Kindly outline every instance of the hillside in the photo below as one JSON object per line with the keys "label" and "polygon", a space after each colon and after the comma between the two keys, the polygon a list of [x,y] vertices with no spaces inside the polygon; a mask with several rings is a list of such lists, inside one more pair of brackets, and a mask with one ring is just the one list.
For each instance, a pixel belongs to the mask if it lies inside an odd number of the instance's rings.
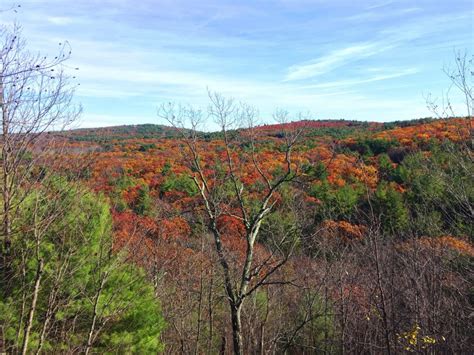
{"label": "hillside", "polygon": [[[387,306],[398,310],[385,318],[399,332],[396,349],[461,349],[472,335],[469,331],[468,301],[470,269],[474,251],[471,207],[474,201],[472,152],[468,142],[471,120],[455,118],[445,120],[427,119],[383,124],[349,121],[307,121],[257,127],[250,136],[247,130],[228,131],[227,142],[222,132],[197,133],[198,140],[184,140],[173,128],[157,125],[135,125],[76,130],[60,133],[65,138],[54,158],[62,164],[43,168],[85,185],[102,201],[101,209],[110,219],[111,243],[116,254],[125,253],[127,262],[140,267],[153,282],[153,293],[160,301],[163,317],[153,321],[162,330],[163,319],[174,326],[164,329],[162,338],[167,347],[191,349],[182,334],[197,334],[196,316],[200,314],[201,322],[229,331],[226,300],[221,288],[226,281],[218,259],[224,260],[229,269],[229,277],[237,281],[249,250],[248,235],[256,218],[261,218],[258,235],[252,248],[252,257],[258,271],[251,273],[249,287],[259,287],[245,311],[256,308],[258,322],[264,322],[268,336],[288,336],[301,326],[302,317],[313,319],[315,328],[304,327],[298,344],[287,345],[295,351],[305,346],[318,346],[312,335],[327,336],[326,346],[339,341],[342,327],[350,334],[343,346],[348,349],[366,349],[365,340],[369,334],[379,334],[384,327],[380,313]],[[81,222],[96,218],[82,198],[77,205],[70,203]],[[258,217],[262,202],[270,205],[267,218]],[[420,309],[438,307],[442,320]],[[311,317],[314,311],[327,315],[321,324]],[[221,257],[215,250],[215,234],[219,237]],[[413,305],[413,291],[424,305]],[[301,129],[298,141],[287,140]],[[202,330],[218,344],[220,338]],[[246,337],[253,337],[250,328],[244,331]],[[208,312],[198,313],[205,303]],[[265,311],[275,315],[265,319]],[[383,293],[386,305],[379,301]],[[78,233],[88,228],[84,223]],[[425,276],[420,279],[420,267]]]}
{"label": "hillside", "polygon": [[[329,339],[338,339],[338,329],[343,326],[351,335],[344,345],[349,349],[364,349],[362,339],[383,329],[381,294],[397,311],[386,316],[399,330],[398,346],[411,349],[446,349],[451,339],[465,339],[471,337],[458,325],[468,323],[467,302],[469,268],[474,256],[472,206],[474,201],[472,156],[467,144],[470,122],[465,119],[448,119],[379,124],[333,121],[297,122],[285,125],[261,126],[256,131],[255,156],[246,140],[246,132],[231,132],[228,143],[223,142],[221,134],[205,135],[195,145],[198,165],[191,160],[192,152],[181,139],[159,138],[142,139],[132,135],[108,142],[108,149],[96,152],[93,165],[88,167],[85,182],[93,189],[108,196],[113,216],[115,247],[129,250],[130,258],[148,270],[158,270],[162,278],[156,291],[162,301],[165,319],[176,326],[166,332],[166,345],[178,347],[184,333],[189,334],[197,331],[193,323],[194,313],[181,313],[180,309],[196,309],[202,296],[212,297],[208,306],[215,314],[201,316],[209,323],[226,325],[220,292],[214,289],[216,282],[224,282],[214,249],[212,233],[201,221],[209,221],[199,188],[190,177],[206,182],[210,192],[204,194],[217,215],[215,227],[222,239],[223,252],[235,278],[248,250],[242,205],[249,214],[268,192],[267,183],[273,184],[289,171],[293,174],[284,188],[271,196],[272,212],[262,225],[255,247],[255,263],[263,268],[253,285],[270,271],[271,282],[255,295],[265,303],[251,306],[263,311],[274,312],[275,317],[265,321],[268,333],[283,334],[299,326],[302,317],[310,317],[311,312],[335,312],[324,321],[331,325]],[[306,126],[305,133],[294,147],[291,162],[285,161],[286,135]],[[327,328],[320,322],[318,328],[301,333],[300,344],[315,344],[312,339],[313,331],[322,337]],[[444,316],[435,329],[427,322],[435,321],[432,315],[420,311],[418,307],[432,308],[436,305]],[[242,190],[241,204],[233,186],[233,174]],[[423,306],[413,305],[413,291],[424,301]],[[411,342],[414,332],[418,332],[417,345]],[[337,310],[347,306],[345,317]],[[281,282],[296,286],[279,287]],[[448,332],[456,328],[456,336]]]}
{"label": "hillside", "polygon": [[180,134],[172,127],[163,125],[151,124],[141,124],[137,125],[126,125],[95,128],[85,128],[70,130],[65,133],[65,136],[77,141],[88,141],[93,142],[115,140],[121,140],[133,138],[138,139],[161,138],[177,137]]}
{"label": "hillside", "polygon": [[[358,130],[371,131],[375,131],[400,127],[407,127],[424,123],[429,123],[435,119],[429,118],[425,118],[406,121],[398,121],[381,123],[377,122],[346,120],[308,120],[298,121],[282,124],[266,124],[255,127],[256,130],[269,136],[274,136],[280,134],[286,130],[297,129],[304,129],[308,135],[320,135],[341,136]],[[127,125],[103,127],[74,129],[61,134],[75,141],[103,142],[116,140],[139,139],[178,138],[182,135],[174,127],[156,124],[140,124],[136,125]],[[198,132],[203,137],[209,139],[220,137],[220,132],[214,132]]]}

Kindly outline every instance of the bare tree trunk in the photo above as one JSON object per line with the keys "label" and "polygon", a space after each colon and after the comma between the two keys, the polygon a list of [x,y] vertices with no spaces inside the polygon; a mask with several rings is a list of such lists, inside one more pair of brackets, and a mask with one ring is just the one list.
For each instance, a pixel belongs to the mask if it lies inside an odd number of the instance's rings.
{"label": "bare tree trunk", "polygon": [[346,317],[344,303],[344,293],[343,276],[341,275],[339,279],[339,289],[341,301],[340,304],[340,319],[341,319],[340,323],[341,329],[340,334],[340,338],[341,354],[345,354],[346,343],[345,339],[346,329]]}
{"label": "bare tree trunk", "polygon": [[[3,200],[2,219],[2,245],[0,246],[2,251],[1,260],[2,264],[1,266],[2,272],[1,279],[2,293],[5,299],[8,293],[9,265],[9,259],[11,244],[11,231],[10,208],[11,199],[10,182],[10,175],[9,162],[10,158],[9,137],[9,124],[7,111],[7,107],[5,101],[5,94],[2,75],[0,73],[0,105],[2,113],[2,158],[2,196]],[[4,343],[1,338],[0,345]],[[5,350],[0,348],[0,351]]]}
{"label": "bare tree trunk", "polygon": [[40,339],[35,354],[38,355],[41,351],[44,344],[44,340],[45,340],[49,324],[54,316],[56,304],[56,300],[59,292],[61,288],[61,283],[63,279],[66,268],[67,268],[69,255],[67,255],[65,261],[57,272],[57,276],[54,283],[53,287],[50,292],[48,299],[47,309],[42,329],[40,335]]}
{"label": "bare tree trunk", "polygon": [[[228,297],[229,303],[231,310],[231,317],[233,341],[234,354],[239,355],[243,354],[241,327],[241,307],[242,303],[236,298],[230,276],[230,269],[223,252],[222,244],[220,234],[217,228],[215,220],[211,224],[211,228],[213,232],[217,252],[224,275],[224,285],[226,293]],[[241,304],[236,304],[238,302]]]}
{"label": "bare tree trunk", "polygon": [[34,314],[35,314],[37,301],[42,277],[44,264],[43,259],[40,259],[38,265],[37,272],[36,272],[33,296],[26,325],[25,328],[22,349],[21,353],[24,355],[27,353],[29,338],[33,322]]}
{"label": "bare tree trunk", "polygon": [[213,333],[213,272],[211,269],[211,275],[209,288],[208,301],[208,307],[209,327],[209,332],[207,348],[207,353],[210,354],[211,352]]}
{"label": "bare tree trunk", "polygon": [[44,342],[49,324],[50,320],[51,322],[52,312],[51,297],[50,295],[50,299],[48,302],[48,307],[42,329],[40,334],[40,338],[38,346],[35,353],[36,355],[40,354],[41,351],[44,344]]}
{"label": "bare tree trunk", "polygon": [[18,329],[16,337],[15,344],[18,344],[21,334],[23,327],[23,322],[26,309],[26,295],[27,291],[26,282],[26,261],[23,252],[22,254],[22,285],[23,289],[22,296],[22,301],[20,314],[18,324]]}
{"label": "bare tree trunk", "polygon": [[233,347],[235,355],[243,355],[243,344],[241,324],[241,305],[235,305],[231,304],[231,319],[232,323],[233,341]]}
{"label": "bare tree trunk", "polygon": [[0,105],[2,113],[2,148],[1,152],[2,168],[2,189],[3,207],[2,212],[3,216],[2,225],[2,244],[0,247],[2,251],[2,263],[1,267],[2,271],[1,280],[3,295],[6,299],[9,287],[8,284],[11,277],[10,261],[11,247],[12,240],[11,239],[12,230],[11,221],[11,211],[12,193],[11,189],[12,187],[11,180],[12,182],[10,162],[11,158],[10,125],[5,94],[5,88],[3,82],[2,74],[0,72]]}
{"label": "bare tree trunk", "polygon": [[[202,314],[203,295],[204,291],[203,284],[203,262],[201,259],[200,268],[200,285],[199,292],[198,309],[197,330],[196,340],[195,347],[195,352],[193,352],[197,355],[199,352],[199,343],[201,330]],[[202,236],[201,237],[201,254],[203,254],[204,248],[204,240]]]}
{"label": "bare tree trunk", "polygon": [[387,308],[386,303],[385,294],[382,283],[382,277],[380,267],[380,261],[377,240],[377,236],[373,236],[375,264],[376,269],[377,281],[377,287],[380,295],[382,315],[382,319],[384,327],[384,338],[387,354],[389,355],[391,354],[390,333],[388,327],[388,321]]}
{"label": "bare tree trunk", "polygon": [[328,290],[327,285],[325,285],[324,290],[324,354],[327,354],[328,342],[329,342],[328,331],[328,324],[327,320],[328,316]]}
{"label": "bare tree trunk", "polygon": [[219,353],[221,355],[225,355],[226,349],[226,343],[227,343],[226,341],[225,330],[224,333],[222,336],[221,341],[221,345]]}
{"label": "bare tree trunk", "polygon": [[259,347],[260,355],[263,355],[265,351],[264,349],[265,343],[265,330],[267,322],[269,317],[270,309],[270,292],[267,288],[267,300],[266,305],[265,316],[261,324],[260,335]]}
{"label": "bare tree trunk", "polygon": [[98,308],[99,300],[107,277],[108,276],[104,275],[97,290],[94,301],[93,316],[88,336],[87,345],[85,350],[85,354],[88,355],[92,347],[92,345],[98,314],[97,310]]}

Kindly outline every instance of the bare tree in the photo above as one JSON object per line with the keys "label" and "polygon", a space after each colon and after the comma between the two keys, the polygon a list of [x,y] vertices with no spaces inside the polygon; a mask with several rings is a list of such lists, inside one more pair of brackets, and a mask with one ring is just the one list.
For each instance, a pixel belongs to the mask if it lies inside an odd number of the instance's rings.
{"label": "bare tree", "polygon": [[[204,113],[200,110],[168,104],[160,105],[158,112],[159,117],[164,118],[181,132],[186,148],[186,158],[193,173],[191,177],[198,189],[207,219],[207,227],[213,237],[215,248],[224,278],[224,286],[230,309],[230,316],[232,325],[233,349],[235,354],[243,354],[242,323],[241,314],[244,301],[261,286],[285,282],[280,280],[276,281],[271,277],[286,263],[294,248],[294,243],[286,248],[282,247],[289,242],[286,235],[275,241],[275,248],[266,257],[256,258],[256,244],[261,231],[262,222],[273,212],[276,202],[275,195],[282,187],[295,179],[298,175],[298,166],[292,159],[292,151],[302,133],[302,129],[285,133],[283,139],[281,171],[272,176],[272,172],[266,170],[258,157],[255,125],[257,117],[257,110],[249,105],[235,103],[234,99],[228,99],[217,93],[209,92],[210,104],[206,113],[219,126],[223,147],[223,172],[214,172],[213,177],[208,174],[207,169],[211,168],[200,146],[201,142],[198,129],[204,120]],[[243,224],[245,245],[243,257],[239,259],[227,248],[223,239],[225,233],[219,222],[225,215]],[[265,188],[256,193],[254,186],[243,179],[244,164],[250,165]],[[276,111],[275,118],[281,123],[287,123],[289,115],[285,110]],[[238,134],[234,129],[243,126],[247,127]],[[190,124],[190,129],[186,129],[186,124]],[[223,191],[224,185],[229,190]],[[244,144],[247,149],[241,149]]]}
{"label": "bare tree", "polygon": [[447,118],[459,115],[454,109],[452,99],[452,90],[456,89],[461,96],[464,104],[466,121],[470,140],[470,144],[471,150],[474,146],[474,129],[472,121],[474,109],[474,89],[473,85],[474,77],[474,56],[465,51],[454,51],[454,64],[450,66],[445,66],[443,70],[446,75],[449,79],[451,84],[445,94],[439,98],[433,97],[431,94],[426,98],[427,108],[439,118]]}

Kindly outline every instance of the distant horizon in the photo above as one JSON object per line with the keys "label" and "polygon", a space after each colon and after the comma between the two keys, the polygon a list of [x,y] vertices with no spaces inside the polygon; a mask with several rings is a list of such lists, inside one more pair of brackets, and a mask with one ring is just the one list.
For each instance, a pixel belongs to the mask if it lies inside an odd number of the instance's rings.
{"label": "distant horizon", "polygon": [[[473,42],[473,2],[469,0],[442,1],[374,0],[352,2],[341,0],[327,2],[316,0],[268,0],[239,2],[210,0],[195,2],[184,0],[145,0],[138,3],[131,0],[112,1],[24,0],[16,11],[0,11],[0,24],[9,25],[16,21],[21,25],[29,49],[53,56],[59,42],[69,41],[73,53],[67,65],[72,68],[78,67],[76,101],[85,108],[77,128],[93,128],[133,124],[164,124],[156,115],[156,107],[163,102],[173,101],[205,108],[207,104],[206,88],[257,106],[265,124],[271,124],[271,112],[278,107],[294,113],[307,111],[317,117],[346,117],[351,120],[383,122],[430,116],[425,101],[426,94],[440,97],[450,89],[450,82],[443,71],[444,67],[453,65],[455,51],[471,50]],[[462,98],[452,89],[450,94],[457,115],[464,115]],[[16,2],[8,0],[6,6],[15,6]],[[210,122],[206,130],[216,130]]]}
{"label": "distant horizon", "polygon": [[[376,121],[361,120],[347,119],[342,118],[340,119],[322,119],[314,118],[298,120],[291,120],[286,123],[293,123],[305,121],[314,121],[318,122],[335,121],[341,121],[363,123],[371,123],[386,124],[402,122],[411,122],[431,119],[434,120],[459,119],[467,118],[464,116],[454,116],[445,118],[443,117],[436,117],[429,116],[425,117],[421,117],[408,119],[404,120]],[[161,126],[169,128],[173,128],[173,126],[168,123],[156,123],[145,122],[141,123],[134,123],[114,124],[106,126],[80,127],[74,127],[68,128],[62,131],[87,130],[102,129],[106,128],[127,127],[150,125],[157,126]],[[264,122],[255,126],[258,127],[271,126],[276,125],[280,125],[280,123],[276,122]],[[220,132],[220,129],[213,130],[201,130],[199,132],[210,133]],[[247,127],[239,127],[238,129],[244,129]]]}

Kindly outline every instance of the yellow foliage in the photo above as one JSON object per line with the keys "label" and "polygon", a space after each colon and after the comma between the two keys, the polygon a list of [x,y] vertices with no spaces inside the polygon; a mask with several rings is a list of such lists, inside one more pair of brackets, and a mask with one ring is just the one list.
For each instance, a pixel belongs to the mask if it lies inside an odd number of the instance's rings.
{"label": "yellow foliage", "polygon": [[420,335],[421,328],[416,322],[412,328],[412,329],[406,332],[400,333],[402,334],[397,334],[398,340],[403,346],[405,351],[411,352],[415,352],[420,349],[426,349],[427,347],[436,343],[436,339],[428,335]]}

